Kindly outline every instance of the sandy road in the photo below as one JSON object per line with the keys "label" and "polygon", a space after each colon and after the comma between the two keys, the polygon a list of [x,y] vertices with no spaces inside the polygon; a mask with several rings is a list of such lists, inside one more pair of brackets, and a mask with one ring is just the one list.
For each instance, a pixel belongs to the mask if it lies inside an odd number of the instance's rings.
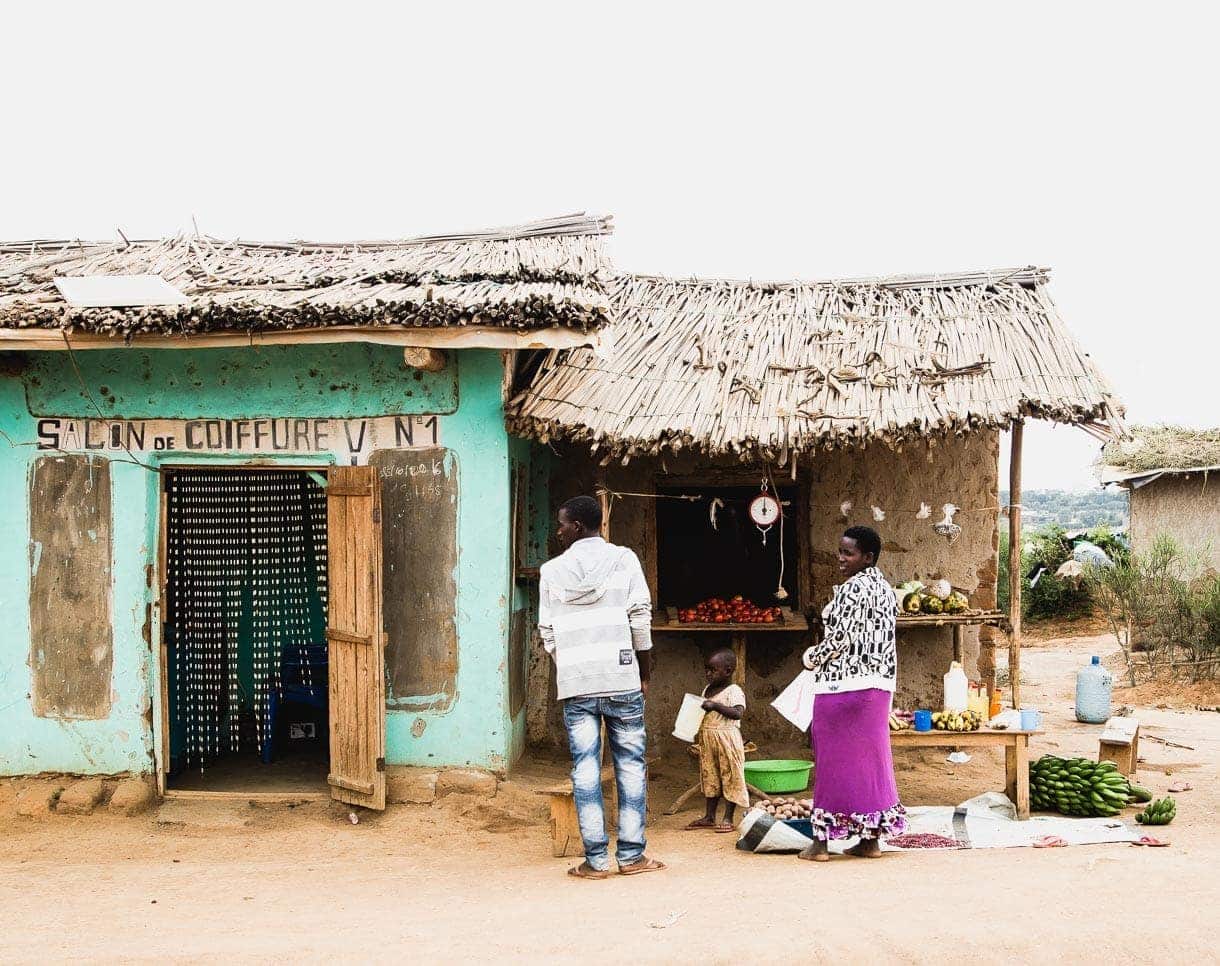
{"label": "sandy road", "polygon": [[[318,804],[292,809],[208,804],[181,824],[97,816],[19,822],[8,815],[0,840],[0,959],[6,962],[192,960],[221,956],[231,960],[461,961],[491,957],[511,961],[669,962],[846,961],[953,962],[968,956],[994,961],[1139,961],[1194,958],[1214,962],[1220,945],[1220,835],[1212,819],[1219,806],[1220,714],[1141,708],[1145,729],[1194,748],[1192,752],[1145,741],[1142,780],[1160,794],[1175,779],[1187,778],[1195,789],[1179,796],[1180,817],[1163,833],[1174,845],[1160,850],[1115,846],[894,855],[875,862],[842,858],[818,867],[784,856],[752,856],[734,852],[730,836],[682,833],[683,816],[659,820],[649,850],[671,864],[667,873],[594,882],[570,881],[562,873],[568,863],[548,857],[546,829],[469,804],[444,809],[398,808],[353,828],[343,813]],[[1054,729],[1038,751],[1095,754],[1097,733],[1071,721],[1071,673],[1096,642],[1027,650],[1026,673]],[[932,751],[898,763],[904,799],[913,804],[958,801],[1003,782],[999,753],[956,769]]]}

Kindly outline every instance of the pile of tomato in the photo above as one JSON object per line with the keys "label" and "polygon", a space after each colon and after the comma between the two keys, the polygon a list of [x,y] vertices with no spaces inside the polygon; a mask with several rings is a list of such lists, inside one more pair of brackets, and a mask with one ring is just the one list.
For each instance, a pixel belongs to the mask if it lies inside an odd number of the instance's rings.
{"label": "pile of tomato", "polygon": [[778,607],[760,607],[739,595],[730,599],[710,598],[691,608],[679,610],[679,621],[683,623],[723,623],[746,624],[768,624],[780,622],[782,610]]}

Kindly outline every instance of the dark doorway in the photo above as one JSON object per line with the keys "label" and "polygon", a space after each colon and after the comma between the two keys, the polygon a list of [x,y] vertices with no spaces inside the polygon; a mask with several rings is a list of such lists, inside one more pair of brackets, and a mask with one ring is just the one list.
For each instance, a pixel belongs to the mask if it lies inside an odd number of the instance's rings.
{"label": "dark doorway", "polygon": [[327,616],[327,496],[313,473],[291,470],[167,470],[165,477],[165,575],[164,622],[169,733],[169,786],[176,790],[325,790],[329,757]]}

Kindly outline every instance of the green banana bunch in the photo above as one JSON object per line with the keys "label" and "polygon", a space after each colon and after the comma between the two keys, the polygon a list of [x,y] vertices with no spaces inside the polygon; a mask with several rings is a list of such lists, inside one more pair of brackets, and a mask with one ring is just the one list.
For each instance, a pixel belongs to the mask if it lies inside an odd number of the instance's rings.
{"label": "green banana bunch", "polygon": [[1096,762],[1082,758],[1067,759],[1047,754],[1030,765],[1031,805],[1038,810],[1059,812],[1066,815],[1078,817],[1115,817],[1132,800],[1134,789],[1112,761]]}
{"label": "green banana bunch", "polygon": [[1132,783],[1130,784],[1131,794],[1131,801],[1134,803],[1150,803],[1153,798],[1152,792],[1141,786]]}
{"label": "green banana bunch", "polygon": [[1176,815],[1176,801],[1171,797],[1167,796],[1148,805],[1143,811],[1136,815],[1135,819],[1137,823],[1147,825],[1168,825]]}

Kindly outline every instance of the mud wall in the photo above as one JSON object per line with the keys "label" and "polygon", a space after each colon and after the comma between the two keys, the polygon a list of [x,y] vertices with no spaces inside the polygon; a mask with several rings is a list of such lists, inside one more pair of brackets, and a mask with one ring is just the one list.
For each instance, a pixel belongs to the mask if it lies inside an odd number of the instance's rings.
{"label": "mud wall", "polygon": [[1147,551],[1158,534],[1168,534],[1190,551],[1199,555],[1199,569],[1211,568],[1220,571],[1220,478],[1215,474],[1165,475],[1153,482],[1130,492],[1130,531],[1133,547],[1137,552]]}
{"label": "mud wall", "polygon": [[[995,607],[998,554],[998,433],[987,432],[930,446],[920,445],[898,452],[880,445],[822,455],[798,465],[795,482],[788,471],[776,471],[775,484],[798,487],[803,522],[801,559],[788,564],[799,568],[800,606],[821,610],[839,579],[834,549],[844,528],[861,523],[876,527],[885,540],[880,567],[891,582],[942,577],[970,596],[973,607]],[[693,458],[639,461],[623,466],[599,467],[579,451],[563,450],[552,460],[551,509],[574,494],[591,493],[600,481],[615,492],[653,493],[659,488],[759,484],[763,468],[698,461]],[[743,729],[765,754],[804,747],[805,739],[769,705],[800,670],[800,655],[810,642],[804,633],[760,633],[749,639],[746,690],[749,706]],[[662,631],[654,633],[654,672],[647,712],[648,729],[666,746],[677,741],[668,737],[683,693],[702,689],[704,655],[727,643],[727,635]],[[898,705],[907,707],[939,705],[943,677],[953,653],[950,629],[902,631],[899,641]],[[656,500],[627,497],[612,502],[611,540],[635,549],[656,598]],[[540,652],[531,656],[527,734],[532,743],[562,746],[565,741],[549,658]],[[986,676],[992,667],[991,647],[981,647],[977,630],[966,633],[964,658],[970,677]],[[947,502],[962,508],[954,518],[963,529],[953,545],[932,530]],[[932,508],[932,517],[920,519],[917,514],[923,502]],[[874,519],[873,505],[885,514],[884,521]],[[841,506],[852,503],[844,517]]]}

